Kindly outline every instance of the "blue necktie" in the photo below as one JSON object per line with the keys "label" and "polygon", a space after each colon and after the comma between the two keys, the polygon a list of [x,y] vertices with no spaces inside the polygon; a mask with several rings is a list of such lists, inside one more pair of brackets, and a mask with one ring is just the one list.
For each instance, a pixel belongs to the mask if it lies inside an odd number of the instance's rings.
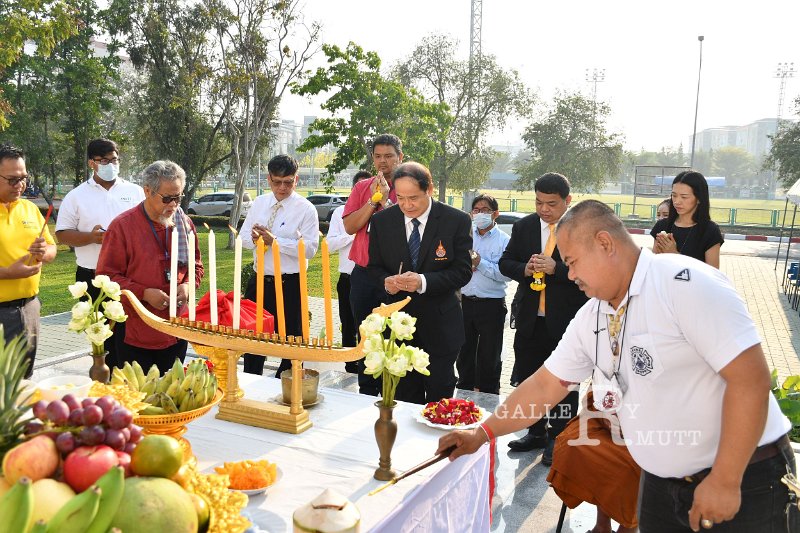
{"label": "blue necktie", "polygon": [[412,269],[416,269],[417,265],[421,239],[420,238],[419,227],[421,223],[418,219],[415,218],[411,220],[413,227],[408,242],[410,256],[412,265]]}

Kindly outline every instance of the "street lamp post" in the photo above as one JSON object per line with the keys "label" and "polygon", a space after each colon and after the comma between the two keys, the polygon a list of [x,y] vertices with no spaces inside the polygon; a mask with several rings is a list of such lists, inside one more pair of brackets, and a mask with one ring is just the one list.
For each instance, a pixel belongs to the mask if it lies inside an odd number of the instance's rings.
{"label": "street lamp post", "polygon": [[690,162],[690,167],[693,167],[695,153],[697,121],[698,114],[700,85],[702,65],[702,53],[704,36],[701,35],[697,38],[699,42],[699,59],[698,76],[696,96],[696,101],[694,121]]}

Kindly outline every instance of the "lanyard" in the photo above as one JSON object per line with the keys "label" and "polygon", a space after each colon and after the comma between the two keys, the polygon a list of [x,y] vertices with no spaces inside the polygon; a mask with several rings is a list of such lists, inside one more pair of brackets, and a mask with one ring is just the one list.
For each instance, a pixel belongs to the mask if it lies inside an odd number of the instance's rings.
{"label": "lanyard", "polygon": [[170,255],[166,245],[167,237],[167,230],[165,227],[165,240],[163,244],[159,238],[158,239],[157,233],[153,224],[147,213],[142,203],[142,212],[144,213],[145,217],[148,222],[155,239],[158,245],[163,248],[164,252],[164,259],[169,263]]}

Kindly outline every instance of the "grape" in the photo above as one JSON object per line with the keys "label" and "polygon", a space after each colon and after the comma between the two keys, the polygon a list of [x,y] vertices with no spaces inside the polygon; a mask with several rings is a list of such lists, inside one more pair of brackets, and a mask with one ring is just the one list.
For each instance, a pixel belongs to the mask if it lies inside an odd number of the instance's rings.
{"label": "grape", "polygon": [[79,426],[83,424],[83,414],[84,410],[80,407],[71,411],[68,418],[68,424],[72,426]]}
{"label": "grape", "polygon": [[132,454],[136,446],[136,444],[132,442],[128,442],[125,446],[123,450],[124,452],[128,454]]}
{"label": "grape", "polygon": [[66,403],[70,410],[70,411],[74,411],[76,409],[80,408],[81,406],[79,402],[75,396],[71,394],[67,394],[62,397],[62,401]]}
{"label": "grape", "polygon": [[35,420],[30,420],[26,425],[24,429],[25,435],[32,435],[40,432],[44,429],[44,425],[39,421]]}
{"label": "grape", "polygon": [[132,421],[132,414],[127,408],[116,408],[106,419],[106,424],[113,429],[121,429],[130,425]]}
{"label": "grape", "polygon": [[134,444],[139,442],[142,437],[142,428],[136,425],[132,424],[129,426],[130,436],[129,442]]}
{"label": "grape", "polygon": [[110,429],[106,431],[104,443],[110,447],[115,450],[121,450],[126,446],[126,441],[123,434],[120,430],[114,429]]}
{"label": "grape", "polygon": [[103,410],[104,418],[109,416],[114,409],[118,404],[113,396],[108,395],[102,397],[97,400],[95,404]]}
{"label": "grape", "polygon": [[90,446],[102,444],[105,439],[105,431],[100,425],[94,425],[90,426],[86,426],[80,431],[79,436],[83,443]]}
{"label": "grape", "polygon": [[68,433],[61,433],[56,439],[56,446],[59,451],[63,454],[67,454],[74,450],[76,446],[75,438],[72,434],[67,432]]}
{"label": "grape", "polygon": [[47,420],[46,409],[49,403],[43,400],[39,400],[32,406],[32,410],[35,417],[43,421]]}
{"label": "grape", "polygon": [[90,397],[86,397],[88,398],[84,398],[81,402],[81,407],[85,408],[91,405],[95,405],[95,399]]}
{"label": "grape", "polygon": [[123,434],[125,437],[126,442],[130,440],[131,436],[131,432],[129,428],[127,427],[125,427],[120,430]]}
{"label": "grape", "polygon": [[103,412],[101,408],[96,405],[91,405],[84,408],[83,413],[82,420],[84,425],[90,426],[100,424],[103,419]]}
{"label": "grape", "polygon": [[66,403],[60,400],[56,400],[49,403],[46,409],[47,418],[56,425],[65,425],[68,419],[70,410]]}

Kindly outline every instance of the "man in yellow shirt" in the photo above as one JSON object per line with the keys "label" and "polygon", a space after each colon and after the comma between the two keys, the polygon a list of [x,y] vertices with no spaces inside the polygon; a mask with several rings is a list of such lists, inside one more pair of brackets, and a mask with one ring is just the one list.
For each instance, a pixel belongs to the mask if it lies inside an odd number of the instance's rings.
{"label": "man in yellow shirt", "polygon": [[38,208],[32,202],[20,198],[28,180],[23,151],[8,144],[1,144],[0,149],[0,323],[3,327],[4,338],[7,342],[23,332],[27,335],[29,365],[26,372],[26,378],[32,374],[39,328],[40,303],[37,297],[42,265],[53,261],[56,255],[56,245]]}

